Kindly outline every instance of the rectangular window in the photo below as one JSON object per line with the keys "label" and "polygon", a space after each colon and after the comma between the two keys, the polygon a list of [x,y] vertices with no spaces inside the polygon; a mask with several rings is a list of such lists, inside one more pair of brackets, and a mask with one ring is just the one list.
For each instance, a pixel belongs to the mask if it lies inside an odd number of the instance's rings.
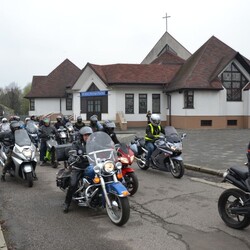
{"label": "rectangular window", "polygon": [[147,94],[139,94],[139,113],[142,114],[148,113],[147,112]]}
{"label": "rectangular window", "polygon": [[193,106],[194,100],[194,91],[192,90],[187,90],[185,91],[184,92],[184,108],[194,108],[194,104]]}
{"label": "rectangular window", "polygon": [[125,113],[128,114],[134,114],[134,94],[125,94]]}
{"label": "rectangular window", "polygon": [[66,110],[72,110],[72,105],[73,101],[72,103],[73,98],[72,94],[67,94],[66,99]]}
{"label": "rectangular window", "polygon": [[201,126],[212,126],[212,120],[201,120]]}
{"label": "rectangular window", "polygon": [[227,125],[230,126],[237,126],[237,120],[227,120]]}
{"label": "rectangular window", "polygon": [[35,111],[35,99],[30,99],[30,111]]}
{"label": "rectangular window", "polygon": [[160,107],[160,94],[152,94],[152,113],[157,113],[159,114],[161,112]]}

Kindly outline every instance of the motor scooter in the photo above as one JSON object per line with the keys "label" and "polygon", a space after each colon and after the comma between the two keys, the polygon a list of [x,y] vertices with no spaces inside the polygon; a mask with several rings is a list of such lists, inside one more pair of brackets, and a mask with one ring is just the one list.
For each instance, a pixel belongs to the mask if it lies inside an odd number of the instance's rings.
{"label": "motor scooter", "polygon": [[13,146],[12,155],[11,153],[12,163],[10,169],[6,171],[12,176],[26,181],[29,187],[33,187],[33,180],[36,179],[35,169],[36,169],[37,160],[35,155],[36,151],[36,147],[34,145],[31,141],[29,135],[25,129],[19,129],[14,132],[15,141],[15,145],[8,145],[4,140],[1,142],[0,153],[0,163],[3,168],[7,159],[7,155],[11,147]]}
{"label": "motor scooter", "polygon": [[137,192],[139,185],[138,179],[133,168],[131,166],[134,160],[134,153],[130,148],[129,146],[124,143],[120,143],[115,145],[116,147],[118,159],[122,164],[122,172],[123,180],[120,180],[127,188],[130,194],[130,195],[134,195]]}

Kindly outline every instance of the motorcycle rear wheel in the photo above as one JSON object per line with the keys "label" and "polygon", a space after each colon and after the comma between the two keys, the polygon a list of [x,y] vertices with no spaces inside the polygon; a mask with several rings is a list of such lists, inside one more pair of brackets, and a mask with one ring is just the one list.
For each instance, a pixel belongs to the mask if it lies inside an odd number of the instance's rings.
{"label": "motorcycle rear wheel", "polygon": [[131,196],[135,194],[137,192],[139,184],[138,179],[135,173],[133,172],[129,172],[125,174],[124,178],[126,183],[126,187],[129,192]]}
{"label": "motorcycle rear wheel", "polygon": [[146,162],[146,153],[142,153],[138,158],[141,158],[138,160],[137,158],[136,162],[139,168],[143,170],[146,170],[150,167],[142,162],[142,161]]}
{"label": "motorcycle rear wheel", "polygon": [[184,174],[185,170],[183,161],[177,160],[172,160],[174,165],[174,169],[171,165],[170,163],[170,171],[174,178],[178,178],[180,179]]}
{"label": "motorcycle rear wheel", "polygon": [[31,172],[27,173],[26,174],[26,178],[28,185],[28,187],[32,187],[33,185],[33,176]]}
{"label": "motorcycle rear wheel", "polygon": [[243,229],[246,227],[250,225],[250,217],[248,217],[244,214],[240,215],[241,214],[235,214],[231,213],[231,208],[238,207],[242,207],[242,205],[240,201],[240,199],[244,202],[248,198],[246,193],[239,189],[233,188],[224,191],[219,198],[218,203],[218,208],[219,214],[221,218],[227,226],[228,226],[235,229]]}
{"label": "motorcycle rear wheel", "polygon": [[109,217],[112,222],[113,223],[118,226],[121,226],[125,224],[128,220],[130,216],[130,208],[129,204],[128,197],[120,197],[111,193],[108,194],[108,195],[110,202],[112,206],[113,207],[109,208],[106,202],[106,210]]}

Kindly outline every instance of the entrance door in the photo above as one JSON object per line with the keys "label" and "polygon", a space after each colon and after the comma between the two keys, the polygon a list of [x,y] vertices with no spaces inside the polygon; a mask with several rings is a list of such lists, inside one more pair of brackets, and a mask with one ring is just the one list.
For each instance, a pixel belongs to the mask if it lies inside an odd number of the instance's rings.
{"label": "entrance door", "polygon": [[98,118],[99,122],[101,119],[101,100],[99,99],[92,100],[94,99],[90,100],[87,100],[87,119],[88,121],[90,117],[95,114],[96,116],[97,114]]}

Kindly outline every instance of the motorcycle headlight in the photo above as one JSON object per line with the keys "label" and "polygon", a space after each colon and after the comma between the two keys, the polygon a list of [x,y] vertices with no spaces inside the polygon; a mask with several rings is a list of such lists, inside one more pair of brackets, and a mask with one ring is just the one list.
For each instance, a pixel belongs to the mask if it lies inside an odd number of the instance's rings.
{"label": "motorcycle headlight", "polygon": [[116,167],[118,170],[122,169],[122,163],[120,162],[116,162]]}
{"label": "motorcycle headlight", "polygon": [[172,151],[176,151],[177,149],[178,148],[174,145],[172,145],[171,148]]}
{"label": "motorcycle headlight", "polygon": [[107,161],[106,163],[105,161],[103,168],[105,172],[110,173],[110,172],[114,171],[114,169],[115,167],[113,162],[109,161]]}
{"label": "motorcycle headlight", "polygon": [[32,156],[32,150],[30,149],[23,149],[22,154],[23,152],[23,155],[27,158],[31,158]]}

